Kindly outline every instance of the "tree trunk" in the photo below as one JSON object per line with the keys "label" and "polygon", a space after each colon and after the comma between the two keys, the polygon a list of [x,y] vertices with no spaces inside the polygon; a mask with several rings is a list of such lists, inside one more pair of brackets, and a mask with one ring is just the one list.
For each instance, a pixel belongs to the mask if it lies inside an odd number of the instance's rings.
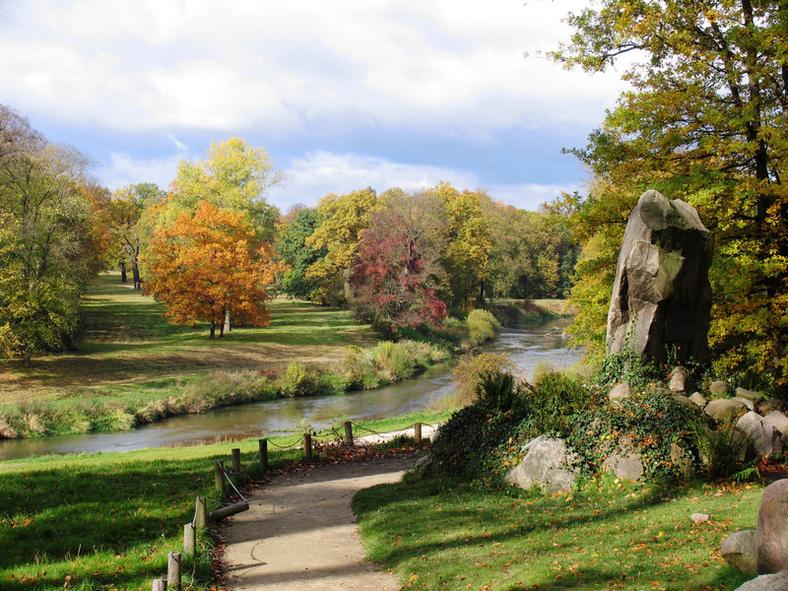
{"label": "tree trunk", "polygon": [[225,308],[224,320],[223,331],[228,333],[231,332],[231,319],[230,312],[228,308]]}
{"label": "tree trunk", "polygon": [[214,337],[215,339],[215,330],[216,326],[214,321],[211,321],[210,326],[210,334],[209,338],[213,339]]}
{"label": "tree trunk", "polygon": [[132,264],[132,270],[134,286],[135,290],[141,289],[141,279],[139,270],[139,266],[136,260]]}
{"label": "tree trunk", "polygon": [[125,261],[121,261],[120,264],[121,282],[126,283],[127,283],[127,274],[126,265]]}

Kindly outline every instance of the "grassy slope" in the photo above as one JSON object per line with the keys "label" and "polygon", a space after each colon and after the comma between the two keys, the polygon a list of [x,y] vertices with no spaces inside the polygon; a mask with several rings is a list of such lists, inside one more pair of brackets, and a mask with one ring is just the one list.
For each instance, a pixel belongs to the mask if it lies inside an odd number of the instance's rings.
{"label": "grassy slope", "polygon": [[83,305],[83,339],[76,354],[49,355],[35,359],[29,370],[16,363],[0,363],[0,404],[36,400],[109,396],[148,399],[163,398],[177,381],[195,374],[218,369],[280,369],[294,360],[310,363],[330,363],[342,357],[344,347],[350,345],[369,346],[379,339],[369,326],[355,323],[349,312],[326,308],[303,302],[276,300],[270,303],[271,326],[263,328],[240,328],[221,339],[208,340],[206,327],[192,328],[168,324],[163,317],[164,306],[120,283],[117,275],[102,275],[86,296]]}
{"label": "grassy slope", "polygon": [[[751,485],[726,490],[709,485],[695,485],[664,496],[646,486],[618,485],[610,481],[586,486],[584,493],[568,496],[546,496],[484,491],[456,481],[424,480],[376,487],[360,492],[353,501],[370,558],[399,573],[405,589],[438,590],[496,590],[521,591],[625,589],[635,591],[732,589],[748,578],[724,564],[717,551],[722,538],[730,532],[754,527],[762,487]],[[694,512],[709,512],[712,521],[694,526],[689,517]]]}
{"label": "grassy slope", "polygon": [[[165,574],[167,552],[180,549],[183,524],[191,520],[195,494],[215,497],[212,488],[212,464],[214,459],[227,459],[231,447],[241,447],[244,466],[255,466],[256,439],[241,442],[177,448],[164,448],[134,452],[42,457],[0,463],[0,589],[10,591],[36,589],[149,589],[151,579]],[[368,428],[396,430],[417,421],[432,422],[445,418],[445,414],[427,413],[364,423]],[[272,468],[299,457],[300,451],[282,452],[270,445]],[[207,587],[210,576],[209,564],[205,559],[198,563],[196,588]],[[272,440],[281,444],[294,441],[289,437]],[[209,509],[217,507],[217,500],[209,502]]]}

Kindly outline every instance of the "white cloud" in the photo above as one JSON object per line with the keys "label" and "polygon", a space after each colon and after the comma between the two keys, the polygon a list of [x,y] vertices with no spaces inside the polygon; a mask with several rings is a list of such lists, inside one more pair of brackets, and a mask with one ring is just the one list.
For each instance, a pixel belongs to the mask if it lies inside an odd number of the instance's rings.
{"label": "white cloud", "polygon": [[[395,162],[383,158],[354,154],[336,154],[325,151],[317,151],[293,160],[284,171],[284,182],[271,190],[267,198],[284,211],[296,203],[314,205],[323,196],[329,193],[344,193],[369,186],[380,192],[396,186],[410,192],[428,188],[444,180],[461,189],[484,189],[494,198],[525,209],[535,209],[542,203],[556,197],[563,191],[570,191],[581,188],[579,184],[557,185],[526,183],[485,185],[473,174],[467,171],[443,167]],[[109,162],[96,170],[99,177],[111,189],[133,183],[154,182],[166,190],[174,177],[178,163],[185,155],[177,154],[155,159],[136,159],[124,153],[112,153]]]}
{"label": "white cloud", "polygon": [[350,127],[428,130],[446,134],[468,134],[483,138],[494,130],[519,126],[586,125],[598,123],[604,106],[610,105],[622,85],[615,74],[590,76],[581,72],[568,72],[543,59],[523,59],[523,52],[552,48],[568,34],[560,19],[569,10],[583,5],[581,0],[523,2],[519,0],[423,0],[419,2],[339,0],[232,2],[85,0],[71,2],[22,0],[4,5],[4,24],[0,24],[0,99],[27,113],[40,112],[66,122],[86,122],[124,131],[157,131],[173,129],[200,129],[240,132],[254,129],[280,135],[312,129],[314,125],[345,130]]}

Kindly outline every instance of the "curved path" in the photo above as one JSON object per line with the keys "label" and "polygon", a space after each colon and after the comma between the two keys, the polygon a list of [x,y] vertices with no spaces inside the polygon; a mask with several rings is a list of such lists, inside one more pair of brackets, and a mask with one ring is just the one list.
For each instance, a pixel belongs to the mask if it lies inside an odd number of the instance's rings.
{"label": "curved path", "polygon": [[401,588],[396,575],[379,571],[366,561],[350,504],[353,496],[358,490],[379,484],[398,481],[414,461],[414,456],[398,456],[377,460],[322,465],[308,471],[286,474],[274,479],[270,485],[258,490],[250,500],[250,510],[233,517],[225,531],[228,586],[237,591],[279,590],[284,591],[334,590],[351,591],[394,591]]}

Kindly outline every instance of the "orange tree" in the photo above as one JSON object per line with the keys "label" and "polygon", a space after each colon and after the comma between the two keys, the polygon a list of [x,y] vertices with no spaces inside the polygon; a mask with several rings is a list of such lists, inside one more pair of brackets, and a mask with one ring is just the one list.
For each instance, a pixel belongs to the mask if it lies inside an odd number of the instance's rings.
{"label": "orange tree", "polygon": [[255,232],[243,213],[222,209],[202,200],[193,214],[184,213],[170,226],[158,229],[146,254],[149,277],[144,284],[146,292],[167,306],[166,316],[175,323],[186,324],[202,321],[210,322],[210,337],[214,337],[218,325],[221,337],[224,332],[224,322],[230,315],[238,322],[253,326],[266,326],[269,319],[265,303],[269,297],[267,287],[273,283],[279,266],[274,262],[270,245],[257,241]]}

